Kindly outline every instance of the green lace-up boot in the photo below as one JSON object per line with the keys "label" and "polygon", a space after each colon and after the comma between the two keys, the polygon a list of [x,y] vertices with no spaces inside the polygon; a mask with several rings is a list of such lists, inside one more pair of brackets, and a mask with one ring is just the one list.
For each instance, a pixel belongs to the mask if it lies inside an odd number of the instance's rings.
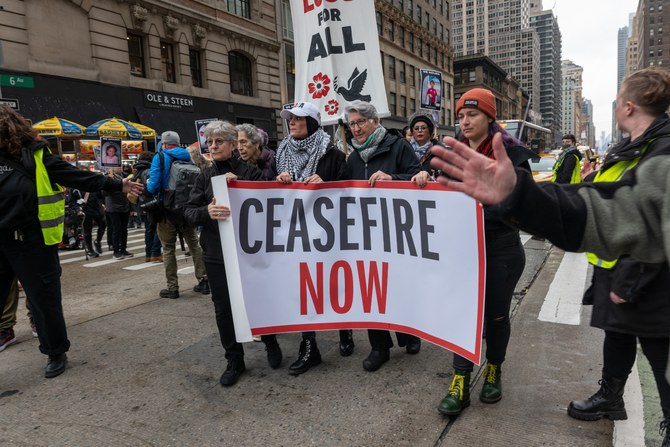
{"label": "green lace-up boot", "polygon": [[484,383],[479,397],[481,402],[486,403],[494,403],[499,401],[502,397],[501,370],[501,365],[497,365],[488,363],[483,374]]}
{"label": "green lace-up boot", "polygon": [[470,373],[456,371],[448,393],[440,403],[437,410],[444,415],[453,416],[460,414],[462,410],[470,405]]}

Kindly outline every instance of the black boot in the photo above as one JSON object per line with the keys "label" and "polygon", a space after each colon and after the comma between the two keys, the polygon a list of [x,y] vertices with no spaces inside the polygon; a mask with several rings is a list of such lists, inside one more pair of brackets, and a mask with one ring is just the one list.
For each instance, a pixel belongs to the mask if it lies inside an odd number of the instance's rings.
{"label": "black boot", "polygon": [[303,339],[300,345],[298,358],[289,368],[289,374],[294,375],[298,375],[307,371],[312,367],[321,363],[321,356],[317,346],[315,338],[311,337],[308,337]]}
{"label": "black boot", "polygon": [[585,400],[575,400],[570,403],[567,411],[569,416],[577,419],[591,421],[600,419],[606,417],[612,420],[625,420],[627,417],[623,396],[626,380],[622,380],[613,378],[602,378],[599,382],[601,388],[592,396]]}
{"label": "black boot", "polygon": [[234,385],[242,374],[246,369],[243,357],[234,359],[229,359],[227,365],[226,369],[220,378],[220,384],[223,386],[230,386]]}
{"label": "black boot", "polygon": [[670,447],[670,417],[666,417],[660,424],[659,434],[662,436],[665,431],[665,436],[661,447]]}
{"label": "black boot", "polygon": [[94,250],[92,243],[92,235],[90,234],[84,234],[84,239],[87,257],[96,258],[100,255]]}
{"label": "black boot", "polygon": [[339,348],[341,356],[349,356],[353,353],[354,349],[353,332],[352,330],[340,330],[339,335],[340,339]]}
{"label": "black boot", "polygon": [[383,364],[389,360],[390,356],[390,348],[378,350],[373,348],[370,353],[368,357],[363,361],[363,368],[368,371],[373,372],[378,370]]}
{"label": "black boot", "polygon": [[63,373],[66,368],[67,364],[67,355],[64,353],[60,354],[54,355],[49,355],[49,359],[47,365],[45,369],[45,378],[53,378]]}
{"label": "black boot", "polygon": [[267,358],[269,366],[273,369],[278,369],[282,361],[283,357],[281,349],[275,336],[266,341],[264,339],[267,353]]}

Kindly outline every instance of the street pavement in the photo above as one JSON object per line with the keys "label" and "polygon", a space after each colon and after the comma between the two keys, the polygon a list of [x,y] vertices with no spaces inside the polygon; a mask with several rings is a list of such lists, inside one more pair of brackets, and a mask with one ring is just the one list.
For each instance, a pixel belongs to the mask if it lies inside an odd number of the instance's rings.
{"label": "street pavement", "polygon": [[[297,378],[286,373],[288,366],[297,356],[300,334],[281,334],[278,338],[285,358],[278,370],[268,368],[263,343],[245,343],[247,372],[234,387],[222,388],[217,381],[225,366],[210,299],[191,290],[196,283],[190,258],[179,254],[181,299],[173,300],[157,298],[165,282],[162,264],[144,263],[143,230],[130,230],[129,249],[137,255],[133,259],[112,260],[110,254],[86,261],[83,252],[62,252],[64,308],[72,345],[67,372],[55,379],[43,379],[46,357],[38,353],[38,341],[32,338],[21,299],[16,330],[19,342],[0,353],[0,446],[22,446],[477,446],[500,445],[531,446],[659,446],[660,411],[652,375],[642,356],[638,357],[640,382],[625,391],[630,420],[585,422],[569,418],[565,410],[570,400],[588,397],[597,390],[601,367],[602,331],[589,327],[590,307],[573,304],[569,298],[547,301],[556,275],[578,278],[572,288],[583,288],[583,277],[573,272],[585,267],[550,244],[523,236],[528,261],[513,302],[512,336],[503,370],[504,399],[490,406],[476,399],[481,388],[481,368],[474,374],[471,406],[455,419],[442,416],[436,408],[452,381],[451,353],[424,341],[420,354],[411,357],[402,348],[392,348],[390,361],[374,374],[364,371],[361,364],[369,351],[366,331],[354,331],[355,351],[351,357],[340,357],[336,331],[317,334],[323,363]],[[444,324],[459,317],[446,314]]]}

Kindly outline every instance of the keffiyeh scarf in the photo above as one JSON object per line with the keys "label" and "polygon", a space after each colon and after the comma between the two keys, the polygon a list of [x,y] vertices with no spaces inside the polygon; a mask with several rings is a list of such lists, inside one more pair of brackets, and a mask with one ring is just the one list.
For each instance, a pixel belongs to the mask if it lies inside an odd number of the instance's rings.
{"label": "keffiyeh scarf", "polygon": [[277,150],[277,170],[279,173],[288,172],[294,181],[303,181],[314,174],[319,161],[326,151],[330,140],[330,135],[320,129],[307,138],[299,140],[289,136],[282,141]]}

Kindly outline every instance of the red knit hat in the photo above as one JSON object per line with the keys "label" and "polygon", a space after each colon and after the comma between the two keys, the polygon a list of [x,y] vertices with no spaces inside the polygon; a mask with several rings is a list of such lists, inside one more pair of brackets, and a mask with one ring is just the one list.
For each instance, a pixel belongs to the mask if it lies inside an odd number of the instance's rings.
{"label": "red knit hat", "polygon": [[495,97],[490,90],[481,88],[475,88],[468,91],[461,96],[457,103],[456,112],[457,115],[462,108],[474,108],[481,111],[494,120],[496,119],[496,102]]}

